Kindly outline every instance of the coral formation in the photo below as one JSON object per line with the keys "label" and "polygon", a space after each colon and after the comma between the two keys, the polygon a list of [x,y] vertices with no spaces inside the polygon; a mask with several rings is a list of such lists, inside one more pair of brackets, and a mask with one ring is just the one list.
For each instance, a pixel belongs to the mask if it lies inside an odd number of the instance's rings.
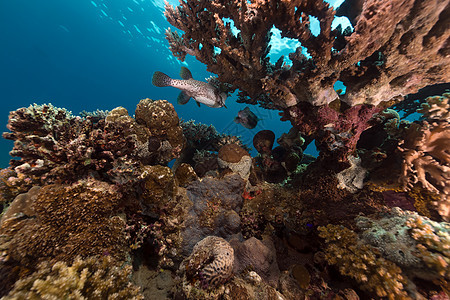
{"label": "coral formation", "polygon": [[338,187],[342,189],[345,189],[353,193],[363,188],[364,180],[367,172],[361,165],[361,160],[357,157],[351,157],[349,159],[351,166],[348,168],[336,174],[336,176],[339,182]]}
{"label": "coral formation", "polygon": [[179,270],[186,276],[186,280],[191,281],[199,281],[201,287],[206,288],[214,287],[224,283],[229,280],[233,273],[234,251],[228,242],[222,238],[214,236],[208,236],[197,243],[194,247],[191,254],[182,263]]}
{"label": "coral formation", "polygon": [[218,157],[217,159],[218,163],[221,168],[228,168],[235,173],[239,174],[243,179],[248,179],[250,173],[250,169],[252,164],[252,159],[247,151],[241,147],[236,144],[228,144],[223,146],[222,146],[218,153]]}
{"label": "coral formation", "polygon": [[378,249],[384,257],[395,263],[403,268],[410,274],[431,281],[440,277],[450,280],[449,263],[450,265],[450,223],[440,223],[432,221],[415,213],[404,211],[398,208],[394,208],[377,220],[370,219],[366,217],[358,217],[355,224],[362,230],[361,237],[363,241]]}
{"label": "coral formation", "polygon": [[358,241],[357,234],[342,226],[336,226],[331,224],[324,227],[319,227],[320,236],[325,239],[327,246],[325,250],[326,255],[326,259],[330,264],[337,265],[341,274],[352,277],[360,284],[361,288],[374,292],[380,297],[387,297],[390,299],[407,298],[409,294],[404,290],[407,285],[407,280],[403,275],[400,268],[393,263],[381,257],[373,248]]}
{"label": "coral formation", "polygon": [[146,164],[166,164],[174,158],[178,157],[184,145],[184,139],[177,115],[171,104],[162,100],[155,101],[148,99],[143,99],[138,105],[136,111],[136,120],[128,116],[126,109],[122,108],[117,108],[111,111],[105,119],[99,119],[75,117],[68,111],[49,105],[32,105],[27,108],[21,108],[10,113],[8,127],[11,132],[2,134],[4,138],[16,141],[10,154],[21,158],[10,162],[19,179],[24,177],[37,184],[48,183],[63,181],[73,182],[86,176],[93,175],[122,185],[135,175],[134,173],[141,163]]}
{"label": "coral formation", "polygon": [[449,112],[450,106],[449,102],[450,94],[446,93],[441,96],[427,97],[427,103],[422,104],[422,109],[418,111],[423,114],[427,121],[422,121],[422,124],[416,123],[411,124],[406,130],[399,148],[403,153],[403,159],[402,170],[400,181],[404,189],[411,189],[416,183],[420,182],[425,189],[440,196],[440,198],[436,203],[439,214],[446,220],[450,220],[450,156],[448,152],[450,148],[450,117]]}
{"label": "coral formation", "polygon": [[1,233],[10,239],[7,251],[8,258],[27,266],[36,266],[39,262],[52,259],[70,262],[77,256],[87,257],[101,253],[107,253],[115,259],[120,260],[124,258],[126,248],[124,232],[125,222],[117,214],[121,198],[114,186],[94,180],[79,181],[73,185],[48,185],[41,188],[36,196],[32,190],[28,203],[35,215],[9,219],[2,223]]}
{"label": "coral formation", "polygon": [[48,262],[44,262],[40,264],[38,270],[29,276],[17,281],[12,291],[1,299],[124,299],[144,299],[139,288],[131,283],[129,279],[131,272],[131,265],[123,266],[109,256],[101,257],[89,257],[85,259],[78,257],[69,266],[66,262],[60,261],[53,264]]}
{"label": "coral formation", "polygon": [[329,263],[337,266],[341,274],[350,276],[360,283],[362,288],[376,292],[377,296],[395,299],[393,295],[416,298],[418,292],[414,283],[414,278],[420,278],[427,281],[440,283],[445,288],[450,278],[449,274],[450,254],[450,224],[444,222],[440,223],[436,222],[412,212],[404,211],[399,208],[393,208],[382,213],[376,218],[359,216],[355,219],[356,225],[360,232],[356,233],[342,226],[330,225],[319,227],[320,236],[326,240],[326,259]]}
{"label": "coral formation", "polygon": [[[247,102],[253,104],[257,101],[280,108],[292,106],[304,101],[317,105],[327,104],[337,99],[350,105],[366,103],[374,105],[384,101],[389,101],[414,92],[428,84],[449,81],[449,73],[445,70],[449,62],[446,45],[450,32],[445,21],[448,2],[430,0],[424,1],[396,1],[388,3],[370,0],[364,2],[359,13],[352,18],[355,22],[354,31],[344,39],[335,39],[343,34],[331,27],[336,12],[324,1],[257,1],[251,2],[214,0],[216,1],[183,1],[176,9],[167,3],[165,14],[168,21],[183,32],[181,38],[176,31],[167,30],[166,35],[173,55],[184,61],[186,54],[194,55],[198,60],[207,65],[209,71],[218,75],[220,81],[228,83],[241,90],[241,95],[251,97]],[[288,55],[293,65],[283,64],[283,57],[274,65],[269,62],[268,55],[270,49],[271,31],[273,26],[279,29],[283,37],[298,40],[311,56],[307,58],[300,47]],[[313,16],[320,22],[320,32],[316,37],[310,30],[310,20]],[[337,80],[342,81],[347,89],[345,94],[338,96],[333,87]],[[227,19],[231,19],[240,33],[235,36],[232,27]],[[383,30],[379,30],[379,24],[383,24]],[[336,45],[338,41],[345,45]],[[222,51],[216,52],[216,47]]]}

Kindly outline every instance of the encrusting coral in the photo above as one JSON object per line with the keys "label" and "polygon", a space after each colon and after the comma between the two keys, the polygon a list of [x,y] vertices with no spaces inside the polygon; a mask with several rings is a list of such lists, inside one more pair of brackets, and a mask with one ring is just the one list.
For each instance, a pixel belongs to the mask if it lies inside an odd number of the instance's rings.
{"label": "encrusting coral", "polygon": [[6,300],[19,299],[74,299],[78,300],[91,299],[121,299],[125,300],[130,299],[144,299],[139,288],[131,283],[129,279],[131,275],[131,266],[127,265],[123,266],[109,256],[101,257],[89,257],[85,259],[76,258],[72,264],[61,261],[54,263],[44,262],[40,264],[38,270],[29,276],[17,281],[12,291],[6,296],[2,298]]}

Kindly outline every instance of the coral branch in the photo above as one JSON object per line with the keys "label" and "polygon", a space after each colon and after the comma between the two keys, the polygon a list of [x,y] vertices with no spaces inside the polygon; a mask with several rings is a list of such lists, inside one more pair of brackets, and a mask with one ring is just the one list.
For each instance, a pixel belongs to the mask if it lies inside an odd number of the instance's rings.
{"label": "coral branch", "polygon": [[[449,1],[428,0],[424,1],[404,0],[387,1],[373,0],[359,1],[359,10],[353,10],[351,18],[355,25],[354,33],[340,33],[340,28],[331,30],[335,11],[323,1],[307,0],[256,0],[252,1],[208,0],[197,1],[187,0],[175,8],[166,3],[165,16],[171,24],[184,32],[181,37],[169,29],[166,34],[172,51],[182,61],[188,53],[208,66],[208,70],[218,75],[220,81],[229,83],[242,91],[243,96],[249,96],[248,102],[254,104],[256,99],[264,106],[270,106],[267,102],[274,104],[276,108],[285,108],[303,101],[316,105],[327,104],[338,98],[351,106],[364,103],[376,105],[384,101],[398,100],[408,93],[414,93],[426,85],[450,81],[448,46],[450,35],[450,27],[448,23]],[[273,26],[282,31],[280,36],[298,40],[312,57],[308,58],[301,54],[301,48],[295,49],[289,56],[293,63],[288,67],[281,57],[276,65],[271,64],[268,57]],[[347,86],[346,94],[338,95],[332,88],[338,79]],[[311,32],[310,21],[313,16],[320,22],[320,33],[316,36]],[[235,29],[231,24],[232,19]]]}

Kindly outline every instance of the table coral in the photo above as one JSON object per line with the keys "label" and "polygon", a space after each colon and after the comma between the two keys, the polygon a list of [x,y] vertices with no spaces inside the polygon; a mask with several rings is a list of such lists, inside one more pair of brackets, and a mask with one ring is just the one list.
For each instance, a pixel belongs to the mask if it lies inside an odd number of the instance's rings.
{"label": "table coral", "polygon": [[[347,167],[347,158],[353,151],[361,133],[369,127],[370,117],[381,109],[372,107],[400,101],[404,95],[416,92],[427,85],[450,81],[448,46],[450,31],[447,21],[449,1],[428,0],[424,1],[405,0],[387,1],[373,0],[359,1],[356,9],[340,12],[348,15],[354,24],[354,29],[331,28],[336,13],[325,1],[277,0],[231,1],[225,0],[203,1],[183,0],[176,9],[167,3],[165,15],[170,24],[183,31],[182,36],[170,29],[165,32],[173,54],[183,61],[188,53],[207,65],[207,70],[218,75],[218,80],[231,85],[231,90],[239,89],[239,102],[261,105],[266,108],[283,110],[283,118],[290,121],[304,135],[315,139],[322,157],[329,158],[322,163],[338,172]],[[289,53],[290,63],[284,62],[284,57],[274,58],[275,64],[271,64],[269,55],[273,28],[279,29],[282,37],[300,42],[301,46]],[[319,22],[320,31],[317,35],[311,31],[311,23],[314,18]],[[345,85],[346,91],[339,94],[333,89],[338,80]],[[336,166],[336,161],[346,164]],[[354,108],[347,112],[349,106]]]}
{"label": "table coral", "polygon": [[[337,46],[335,41],[342,33],[331,28],[335,12],[326,2],[313,0],[305,1],[262,0],[248,1],[184,1],[176,8],[166,4],[165,16],[171,24],[184,32],[181,38],[176,32],[168,30],[166,34],[173,54],[183,61],[187,53],[206,64],[209,71],[219,75],[219,80],[232,84],[246,96],[263,101],[265,97],[278,108],[291,106],[303,101],[318,105],[327,104],[338,98],[349,105],[368,103],[375,105],[414,92],[428,84],[449,81],[449,74],[446,67],[450,61],[446,45],[450,32],[446,22],[446,12],[449,2],[432,0],[423,1],[403,0],[389,1],[365,0],[355,19],[354,31],[344,39],[344,46]],[[299,47],[289,55],[293,65],[283,64],[283,57],[274,65],[269,62],[271,31],[273,25],[281,31],[281,36],[299,41],[312,58],[306,58]],[[332,87],[339,79],[347,88],[345,95],[338,95]],[[320,22],[320,34],[314,35],[310,27],[313,16]],[[232,28],[229,19],[233,21],[236,28]],[[383,29],[378,28],[383,23]]]}
{"label": "table coral", "polygon": [[6,300],[11,299],[117,299],[144,299],[139,288],[131,283],[129,279],[131,272],[131,265],[122,266],[119,262],[113,260],[109,255],[102,257],[91,257],[84,259],[77,257],[73,263],[69,265],[65,262],[59,261],[53,264],[48,262],[44,262],[40,264],[38,270],[29,276],[17,281],[12,291],[6,296],[2,298]]}

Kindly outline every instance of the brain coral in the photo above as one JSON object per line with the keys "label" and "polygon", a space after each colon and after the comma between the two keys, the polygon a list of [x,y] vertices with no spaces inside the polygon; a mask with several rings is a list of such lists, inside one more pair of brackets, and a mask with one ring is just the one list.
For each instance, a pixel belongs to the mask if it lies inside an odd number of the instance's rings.
{"label": "brain coral", "polygon": [[214,287],[224,283],[231,278],[233,272],[234,254],[234,250],[227,241],[222,238],[215,236],[208,236],[196,244],[190,256],[184,260],[180,267],[180,271],[186,275],[186,280],[193,281],[199,280],[203,288]]}

